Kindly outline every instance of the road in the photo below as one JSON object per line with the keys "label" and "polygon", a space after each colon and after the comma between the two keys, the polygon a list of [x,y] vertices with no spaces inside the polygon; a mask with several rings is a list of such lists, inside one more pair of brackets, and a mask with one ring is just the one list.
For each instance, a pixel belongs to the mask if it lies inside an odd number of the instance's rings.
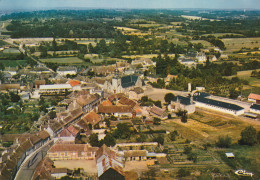
{"label": "road", "polygon": [[155,88],[148,86],[144,91],[144,95],[147,96],[153,100],[159,100],[163,103],[164,102],[164,98],[165,94],[169,93],[173,93],[176,97],[178,95],[187,96],[188,94],[188,92],[182,91],[171,90],[163,89]]}
{"label": "road", "polygon": [[46,155],[49,149],[53,144],[53,139],[46,144],[40,148],[35,151],[27,157],[26,158],[22,164],[16,175],[15,180],[30,180],[32,177],[37,166]]}

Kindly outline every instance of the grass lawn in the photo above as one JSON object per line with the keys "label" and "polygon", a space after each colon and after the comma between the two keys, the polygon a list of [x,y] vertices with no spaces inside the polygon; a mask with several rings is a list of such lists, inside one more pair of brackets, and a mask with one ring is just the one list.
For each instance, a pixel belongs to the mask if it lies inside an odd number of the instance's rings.
{"label": "grass lawn", "polygon": [[26,62],[26,60],[0,60],[0,63],[3,63],[5,67],[15,67],[20,65],[23,66]]}
{"label": "grass lawn", "polygon": [[51,63],[66,64],[79,64],[84,62],[84,61],[76,57],[68,57],[64,58],[52,58],[44,59],[40,59],[41,62],[47,63]]}

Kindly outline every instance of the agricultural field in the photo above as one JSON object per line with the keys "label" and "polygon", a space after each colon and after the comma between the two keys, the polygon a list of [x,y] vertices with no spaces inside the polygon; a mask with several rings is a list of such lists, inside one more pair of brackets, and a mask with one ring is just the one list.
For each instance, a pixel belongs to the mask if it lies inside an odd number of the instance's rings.
{"label": "agricultural field", "polygon": [[21,66],[22,67],[26,64],[27,60],[0,60],[0,63],[4,63],[2,64],[6,67],[12,67]]}
{"label": "agricultural field", "polygon": [[230,38],[222,39],[222,40],[224,43],[226,47],[226,52],[230,53],[235,51],[239,51],[242,48],[259,48],[260,46],[260,38],[258,37],[256,38]]}
{"label": "agricultural field", "polygon": [[194,40],[190,41],[191,43],[196,44],[200,43],[206,48],[210,47],[213,45],[209,42],[204,40]]}
{"label": "agricultural field", "polygon": [[[142,55],[124,55],[121,57],[125,58],[129,58],[133,59],[140,58],[148,58],[152,59],[154,57],[158,57],[158,54],[146,54]],[[168,54],[169,57],[174,58],[175,56],[175,54]]]}
{"label": "agricultural field", "polygon": [[192,140],[198,143],[204,143],[208,142],[213,143],[217,140],[220,135],[228,135],[233,138],[233,142],[237,142],[240,137],[241,130],[242,130],[247,126],[252,125],[258,130],[260,130],[260,122],[252,120],[247,118],[241,117],[237,117],[230,115],[226,114],[224,115],[218,112],[201,109],[197,108],[196,113],[190,115],[187,123],[183,123],[178,119],[171,120],[167,121],[162,125],[166,130],[171,131],[176,130],[180,132],[184,138]]}
{"label": "agricultural field", "polygon": [[[241,71],[237,72],[237,75],[233,76],[231,76],[225,77],[231,79],[233,77],[237,77],[241,79],[247,80],[249,83],[249,85],[245,85],[243,86],[242,95],[246,97],[252,92],[253,93],[260,94],[260,79],[259,79],[255,77],[251,77],[252,70],[249,70],[245,71]],[[257,69],[257,71],[260,71],[260,69]]]}
{"label": "agricultural field", "polygon": [[64,58],[52,58],[44,59],[40,59],[41,62],[47,63],[51,63],[66,64],[79,64],[84,63],[84,61],[76,57],[68,57]]}

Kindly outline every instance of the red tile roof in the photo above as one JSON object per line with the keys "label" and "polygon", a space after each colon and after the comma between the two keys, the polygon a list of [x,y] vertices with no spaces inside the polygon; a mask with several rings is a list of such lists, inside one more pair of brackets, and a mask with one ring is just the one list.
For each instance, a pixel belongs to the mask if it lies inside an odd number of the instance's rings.
{"label": "red tile roof", "polygon": [[105,113],[129,113],[133,112],[133,110],[131,106],[105,106],[99,105],[98,110],[98,112]]}
{"label": "red tile roof", "polygon": [[97,124],[101,119],[99,115],[96,113],[92,111],[92,112],[89,113],[85,115],[82,119],[87,123],[89,123],[93,125]]}
{"label": "red tile roof", "polygon": [[70,79],[69,84],[73,87],[77,85],[80,85],[82,83],[80,81],[76,80],[71,80]]}
{"label": "red tile roof", "polygon": [[260,95],[252,93],[249,93],[251,94],[247,97],[250,99],[260,100]]}
{"label": "red tile roof", "polygon": [[80,129],[74,126],[75,125],[70,125],[67,129],[70,131],[73,136],[75,136],[79,133]]}
{"label": "red tile roof", "polygon": [[103,102],[102,101],[102,105],[105,106],[111,106],[114,105],[110,102],[112,101],[106,100]]}

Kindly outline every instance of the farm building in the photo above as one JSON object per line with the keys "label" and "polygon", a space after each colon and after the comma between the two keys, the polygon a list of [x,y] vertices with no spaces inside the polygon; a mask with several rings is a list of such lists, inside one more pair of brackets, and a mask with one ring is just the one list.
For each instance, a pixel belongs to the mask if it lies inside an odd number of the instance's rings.
{"label": "farm building", "polygon": [[168,114],[167,114],[166,110],[163,109],[156,106],[153,106],[150,110],[150,114],[153,116],[163,119],[167,119],[168,118]]}
{"label": "farm building", "polygon": [[250,93],[248,97],[248,101],[258,104],[260,104],[260,95],[252,93]]}
{"label": "farm building", "polygon": [[198,96],[194,96],[193,99],[195,103],[196,107],[200,107],[205,108],[230,114],[235,115],[240,115],[244,114],[244,108],[241,107],[237,105],[225,102],[215,100],[202,97]]}
{"label": "farm building", "polygon": [[256,104],[254,104],[250,106],[250,111],[251,113],[260,114],[260,105]]}

